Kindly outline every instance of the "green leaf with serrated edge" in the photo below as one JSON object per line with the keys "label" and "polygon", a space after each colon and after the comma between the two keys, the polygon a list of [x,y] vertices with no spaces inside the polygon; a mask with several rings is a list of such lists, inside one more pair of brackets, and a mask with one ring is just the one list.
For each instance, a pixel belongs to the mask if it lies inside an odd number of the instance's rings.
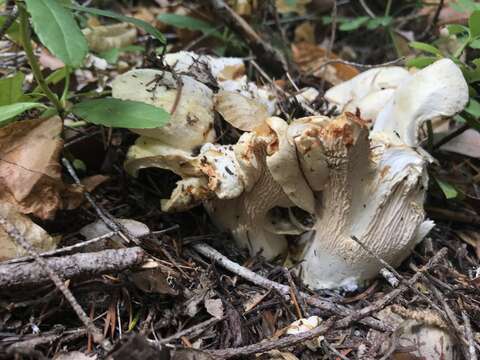
{"label": "green leaf with serrated edge", "polygon": [[474,38],[478,36],[480,36],[480,10],[477,10],[472,13],[469,18],[468,22],[471,35]]}
{"label": "green leaf with serrated edge", "polygon": [[0,106],[9,105],[14,103],[18,101],[23,95],[23,91],[22,87],[25,76],[22,72],[18,72],[13,76],[9,77],[0,79]]}
{"label": "green leaf with serrated edge", "polygon": [[65,64],[77,68],[81,66],[88,51],[88,47],[86,39],[77,24],[70,10],[66,9],[58,0],[25,0],[28,12],[30,13],[34,29],[41,42],[57,57]]}
{"label": "green leaf with serrated edge", "polygon": [[12,118],[24,112],[33,108],[41,107],[46,108],[46,106],[40,103],[17,103],[13,104],[0,106],[0,125],[3,125],[10,121]]}
{"label": "green leaf with serrated edge", "polygon": [[446,27],[450,35],[455,35],[463,33],[470,33],[470,31],[468,27],[462,25],[456,24],[450,24],[446,26]]}
{"label": "green leaf with serrated edge", "polygon": [[420,57],[422,56],[407,60],[406,65],[408,67],[413,67],[421,69],[431,64],[437,60],[437,58],[435,57],[426,57],[428,56],[422,57]]}
{"label": "green leaf with serrated edge", "polygon": [[415,42],[415,41],[409,43],[409,46],[415,49],[430,53],[435,55],[442,56],[442,55],[441,51],[434,46],[426,43],[420,42]]}
{"label": "green leaf with serrated edge", "polygon": [[87,7],[75,4],[68,5],[68,3],[65,7],[75,10],[92,14],[94,15],[112,18],[118,21],[127,22],[139,27],[159,40],[162,44],[166,44],[165,38],[160,31],[150,24],[142,20],[135,18],[118,14],[114,12],[92,8]]}
{"label": "green leaf with serrated edge", "polygon": [[170,118],[170,114],[161,108],[141,102],[126,100],[122,100],[114,98],[103,98],[101,99],[89,100],[76,104],[71,108],[71,112],[77,116],[87,121],[95,124],[99,124],[111,127],[130,128],[157,128],[167,124]]}
{"label": "green leaf with serrated edge", "polygon": [[365,16],[363,17],[359,17],[350,21],[346,22],[344,22],[339,26],[339,30],[344,31],[350,31],[358,29],[360,27],[367,22],[370,18]]}
{"label": "green leaf with serrated edge", "polygon": [[458,192],[455,188],[455,187],[447,182],[441,180],[437,178],[435,178],[436,181],[443,193],[446,199],[452,199],[457,197],[458,196]]}

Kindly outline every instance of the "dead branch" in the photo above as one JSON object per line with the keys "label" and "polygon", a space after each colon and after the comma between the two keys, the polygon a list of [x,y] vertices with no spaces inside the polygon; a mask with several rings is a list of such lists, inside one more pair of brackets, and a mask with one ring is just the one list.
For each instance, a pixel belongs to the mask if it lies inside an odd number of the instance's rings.
{"label": "dead branch", "polygon": [[[226,269],[257,285],[267,289],[274,289],[287,298],[290,298],[290,287],[267,279],[238,264],[232,261],[208,245],[203,243],[198,243],[193,246],[196,251],[210,259]],[[337,315],[343,316],[354,313],[346,307],[312,296],[299,291],[299,295],[310,305],[333,313]],[[364,324],[376,329],[381,329],[381,331],[389,331],[390,329],[379,321],[372,318],[362,318],[361,321]]]}
{"label": "dead branch", "polygon": [[262,342],[237,348],[230,348],[219,350],[215,350],[208,352],[212,355],[220,359],[226,359],[239,356],[246,356],[264,352],[274,349],[277,349],[295,345],[322,335],[326,333],[334,324],[334,319],[330,318],[319,326],[309,331],[308,331],[294,335],[290,335],[279,339],[263,341]]}
{"label": "dead branch", "polygon": [[5,289],[19,287],[37,286],[49,282],[49,275],[46,269],[47,267],[65,279],[88,275],[91,276],[102,274],[108,272],[117,272],[141,264],[144,258],[144,253],[142,249],[137,247],[112,250],[111,249],[93,253],[81,253],[67,256],[44,259],[45,264],[31,263],[20,263],[0,265],[0,289]]}
{"label": "dead branch", "polygon": [[[93,337],[96,342],[101,345],[104,350],[109,350],[111,346],[110,342],[103,337],[101,333],[92,322],[78,303],[70,290],[65,285],[55,269],[51,267],[48,261],[39,256],[27,239],[23,236],[15,226],[2,217],[0,217],[0,225],[4,230],[17,245],[23,247],[29,254],[35,258],[34,268],[30,268],[30,273],[24,273],[27,278],[42,273],[47,281],[49,278],[62,293],[73,309],[78,317],[85,326],[87,330]],[[9,266],[15,267],[19,264],[14,264]]]}

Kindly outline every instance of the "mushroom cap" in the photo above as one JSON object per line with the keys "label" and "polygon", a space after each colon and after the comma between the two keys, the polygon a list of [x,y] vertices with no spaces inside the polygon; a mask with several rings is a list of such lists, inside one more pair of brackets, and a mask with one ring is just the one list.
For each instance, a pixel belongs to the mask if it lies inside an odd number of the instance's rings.
{"label": "mushroom cap", "polygon": [[358,75],[351,79],[329,89],[325,94],[325,98],[332,106],[335,105],[340,112],[348,111],[355,112],[356,107],[361,107],[362,100],[368,95],[379,92],[386,89],[396,89],[404,80],[410,76],[409,72],[402,67],[391,66],[393,67],[381,67],[368,70]]}
{"label": "mushroom cap", "polygon": [[469,99],[468,86],[459,67],[451,59],[441,59],[419,71],[405,81],[399,86],[394,95],[379,114],[374,125],[373,131],[390,134],[392,141],[400,141],[409,146],[417,146],[419,129],[425,121],[441,117],[450,117],[461,111],[466,105]]}
{"label": "mushroom cap", "polygon": [[215,137],[215,131],[213,125],[214,118],[213,105],[213,93],[208,87],[188,76],[180,76],[176,78],[169,72],[150,69],[137,69],[118,76],[112,82],[112,96],[124,100],[140,101],[165,109],[171,113],[171,119],[166,125],[153,129],[131,129],[132,131],[148,137],[156,139],[167,145],[173,146],[179,149],[190,151],[199,146],[212,141]]}
{"label": "mushroom cap", "polygon": [[267,154],[266,163],[274,181],[280,185],[293,204],[310,213],[314,213],[315,206],[315,202],[312,190],[309,186],[304,177],[298,161],[295,144],[288,139],[287,135],[288,125],[283,119],[276,117],[272,117],[265,120],[269,126],[276,135],[272,143],[270,143],[267,149]]}

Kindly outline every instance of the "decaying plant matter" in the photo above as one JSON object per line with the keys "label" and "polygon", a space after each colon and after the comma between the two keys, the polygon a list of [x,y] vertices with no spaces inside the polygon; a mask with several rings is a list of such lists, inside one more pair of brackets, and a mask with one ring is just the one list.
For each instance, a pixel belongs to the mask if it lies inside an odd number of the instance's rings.
{"label": "decaying plant matter", "polygon": [[[165,71],[135,70],[120,76],[113,84],[113,95],[123,99],[140,100],[172,110],[172,121],[164,128],[140,131],[142,135],[131,149],[125,166],[132,175],[144,167],[157,167],[170,170],[182,177],[169,199],[162,201],[163,211],[181,211],[203,203],[217,227],[230,231],[237,242],[254,253],[260,250],[269,259],[287,250],[286,234],[298,236],[294,258],[302,263],[300,272],[304,282],[313,288],[355,287],[376,276],[381,267],[377,259],[359,245],[351,236],[356,238],[377,256],[397,267],[434,224],[425,218],[423,204],[428,182],[426,166],[430,160],[429,155],[417,148],[421,124],[441,116],[451,116],[463,109],[468,100],[468,89],[460,70],[451,60],[443,59],[414,74],[397,67],[370,70],[328,91],[327,98],[343,112],[335,117],[315,116],[297,119],[289,123],[278,117],[268,117],[259,122],[255,115],[252,120],[259,126],[245,126],[245,116],[241,117],[241,129],[250,130],[242,135],[236,144],[222,145],[213,143],[213,111],[217,103],[213,101],[214,95],[206,86],[186,75],[174,75]],[[297,218],[298,208],[309,214],[311,225]],[[223,73],[216,60],[215,74]],[[150,89],[156,78],[160,86]],[[372,132],[367,119],[374,123]],[[198,154],[192,151],[201,145]],[[237,94],[243,90],[232,87]],[[229,107],[229,118],[234,109]]]}

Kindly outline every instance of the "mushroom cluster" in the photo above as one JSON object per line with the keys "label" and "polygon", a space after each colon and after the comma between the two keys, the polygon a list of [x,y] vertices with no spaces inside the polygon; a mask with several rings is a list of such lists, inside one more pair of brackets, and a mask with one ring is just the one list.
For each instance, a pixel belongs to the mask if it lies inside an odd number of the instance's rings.
{"label": "mushroom cluster", "polygon": [[[314,289],[343,287],[353,289],[376,276],[382,265],[370,252],[363,249],[353,237],[363,244],[377,256],[394,266],[398,265],[434,225],[426,219],[423,205],[428,183],[426,167],[431,157],[418,146],[421,125],[427,120],[452,116],[463,109],[468,100],[468,88],[460,70],[451,60],[443,59],[413,74],[397,66],[372,69],[329,90],[325,97],[342,112],[337,117],[314,116],[286,121],[273,115],[268,91],[248,82],[240,70],[232,71],[232,66],[239,66],[239,62],[231,59],[212,59],[184,52],[182,56],[172,55],[170,66],[177,71],[133,70],[118,77],[113,84],[113,96],[123,99],[144,101],[172,111],[172,120],[167,126],[157,129],[134,130],[142,135],[130,149],[125,166],[128,172],[134,175],[144,167],[158,167],[172,171],[181,177],[170,198],[162,201],[163,211],[181,211],[203,204],[215,224],[221,229],[230,231],[237,243],[255,253],[261,250],[265,257],[272,258],[288,250],[287,238],[297,238],[291,257],[300,262],[300,274],[305,283]],[[214,111],[219,112],[234,126],[244,131],[236,144],[222,145],[215,143]],[[217,95],[199,81],[186,74],[193,63],[205,66],[217,82]],[[220,99],[222,91],[229,91],[227,106]],[[298,218],[300,208],[310,221]]]}

